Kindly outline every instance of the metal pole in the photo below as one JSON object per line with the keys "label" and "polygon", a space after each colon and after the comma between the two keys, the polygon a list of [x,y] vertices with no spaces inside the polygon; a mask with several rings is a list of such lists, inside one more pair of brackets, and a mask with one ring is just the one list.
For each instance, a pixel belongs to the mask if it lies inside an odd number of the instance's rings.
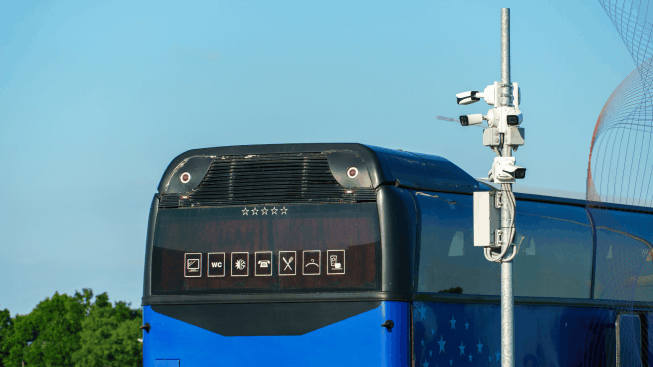
{"label": "metal pole", "polygon": [[[502,367],[514,367],[514,306],[512,272],[512,261],[505,261],[501,263],[501,363]],[[502,106],[512,106],[513,103],[510,70],[510,16],[508,8],[502,8],[501,13],[501,93],[500,99]],[[510,231],[511,221],[511,214],[508,206],[508,202],[506,192],[512,190],[511,184],[503,184],[503,189],[501,213],[501,225],[503,232],[504,243],[501,246],[510,246],[510,237],[506,234]],[[510,158],[512,150],[510,146],[504,143],[502,151],[502,156]]]}

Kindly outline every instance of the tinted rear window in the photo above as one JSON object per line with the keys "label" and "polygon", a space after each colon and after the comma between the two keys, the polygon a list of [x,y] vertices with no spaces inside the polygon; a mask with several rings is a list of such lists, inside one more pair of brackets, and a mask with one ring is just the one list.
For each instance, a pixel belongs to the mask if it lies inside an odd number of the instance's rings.
{"label": "tinted rear window", "polygon": [[373,290],[378,288],[378,278],[380,242],[377,208],[375,203],[339,204],[235,207],[217,208],[165,209],[159,211],[156,224],[152,268],[152,294],[188,294],[333,290]]}

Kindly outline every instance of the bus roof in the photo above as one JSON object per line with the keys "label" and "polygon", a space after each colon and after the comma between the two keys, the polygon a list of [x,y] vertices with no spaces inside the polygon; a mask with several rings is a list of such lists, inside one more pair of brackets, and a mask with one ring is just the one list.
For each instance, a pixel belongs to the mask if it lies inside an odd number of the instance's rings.
{"label": "bus roof", "polygon": [[479,184],[475,179],[460,168],[445,158],[432,155],[408,152],[354,143],[310,143],[308,144],[281,144],[230,146],[190,150],[181,154],[174,159],[166,170],[158,187],[159,193],[164,193],[170,179],[180,166],[190,158],[199,157],[242,156],[272,154],[326,153],[339,152],[351,152],[362,158],[368,169],[373,187],[375,188],[383,184],[392,183],[398,186],[407,187],[415,189],[472,192],[479,189]]}

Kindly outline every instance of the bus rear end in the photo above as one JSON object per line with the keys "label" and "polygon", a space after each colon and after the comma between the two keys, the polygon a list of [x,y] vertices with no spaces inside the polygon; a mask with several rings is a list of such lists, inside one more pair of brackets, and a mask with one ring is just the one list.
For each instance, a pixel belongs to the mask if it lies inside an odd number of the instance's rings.
{"label": "bus rear end", "polygon": [[410,237],[399,226],[411,226],[401,221],[389,221],[379,212],[401,213],[401,200],[381,188],[376,158],[368,147],[350,144],[328,145],[312,144],[215,148],[186,152],[174,160],[164,175],[151,208],[146,259],[144,291],[144,366],[362,366],[408,366],[410,362],[410,303],[403,292],[409,285],[399,270],[410,273],[408,247],[400,237]]}

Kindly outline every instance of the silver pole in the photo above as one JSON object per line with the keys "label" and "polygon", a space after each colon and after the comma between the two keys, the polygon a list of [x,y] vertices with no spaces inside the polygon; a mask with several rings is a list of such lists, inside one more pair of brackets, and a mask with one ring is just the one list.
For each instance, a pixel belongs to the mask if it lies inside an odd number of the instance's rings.
{"label": "silver pole", "polygon": [[[512,261],[505,261],[501,263],[501,363],[502,367],[514,367],[514,306],[512,272]],[[510,14],[508,8],[502,8],[501,14],[501,106],[512,106],[513,103],[510,70]],[[512,190],[511,184],[503,184],[504,192],[502,196],[501,218],[504,242],[502,246],[510,246],[510,239],[507,233],[509,233],[511,224],[511,214],[508,206],[508,202],[506,192]],[[504,143],[502,151],[502,156],[507,157],[511,156],[511,147]]]}

